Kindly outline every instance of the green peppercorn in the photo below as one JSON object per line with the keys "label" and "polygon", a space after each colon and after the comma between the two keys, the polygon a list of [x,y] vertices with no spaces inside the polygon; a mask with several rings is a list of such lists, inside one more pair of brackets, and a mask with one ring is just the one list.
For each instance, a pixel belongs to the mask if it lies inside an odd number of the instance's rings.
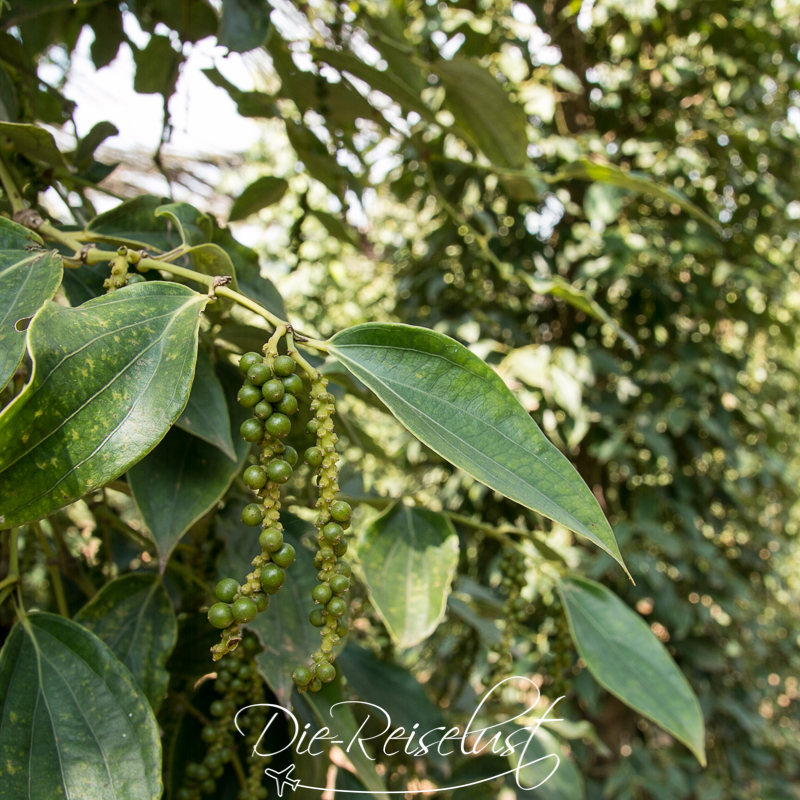
{"label": "green peppercorn", "polygon": [[248,352],[242,356],[239,362],[239,369],[245,374],[247,374],[248,370],[254,365],[258,363],[263,363],[263,358],[259,353],[253,352]]}
{"label": "green peppercorn", "polygon": [[232,692],[234,693],[243,691],[245,687],[245,683],[238,678],[234,678],[231,682],[230,687]]}
{"label": "green peppercorn", "polygon": [[336,557],[339,558],[343,556],[347,553],[348,549],[348,543],[343,539],[334,545],[333,546],[333,551]]}
{"label": "green peppercorn", "polygon": [[281,549],[283,545],[284,540],[282,532],[275,528],[268,528],[263,530],[259,537],[259,544],[263,550],[273,553]]}
{"label": "green peppercorn", "polygon": [[185,774],[187,779],[191,781],[196,781],[200,780],[200,769],[201,765],[196,763],[188,763],[185,769]]}
{"label": "green peppercorn", "polygon": [[314,468],[321,466],[323,459],[322,451],[317,446],[312,446],[307,449],[304,454],[304,459],[305,463]]}
{"label": "green peppercorn", "polygon": [[316,608],[312,610],[309,616],[309,621],[312,626],[319,628],[323,627],[326,623],[326,618],[324,610],[320,608]]}
{"label": "green peppercorn", "polygon": [[332,522],[325,525],[322,529],[322,535],[325,541],[331,544],[334,544],[340,541],[344,533],[342,526],[334,522]]}
{"label": "green peppercorn", "polygon": [[294,547],[290,544],[284,543],[280,549],[276,552],[272,553],[272,559],[274,563],[283,568],[286,568],[296,561],[296,552]]}
{"label": "green peppercorn", "polygon": [[351,568],[348,562],[344,561],[339,561],[336,566],[336,572],[349,578],[352,574]]}
{"label": "green peppercorn", "polygon": [[279,413],[274,413],[270,418],[266,420],[266,429],[273,437],[282,438],[288,435],[291,430],[291,422],[287,416]]}
{"label": "green peppercorn", "polygon": [[285,445],[283,453],[281,454],[281,458],[288,463],[293,467],[297,464],[298,458],[298,454],[296,449],[288,445]]}
{"label": "green peppercorn", "polygon": [[337,628],[337,635],[342,639],[346,637],[349,633],[349,629],[346,623],[342,622]]}
{"label": "green peppercorn", "polygon": [[294,374],[289,376],[280,378],[282,383],[283,383],[286,393],[297,396],[302,390],[303,385],[302,380],[299,376]]}
{"label": "green peppercorn", "polygon": [[244,524],[250,527],[260,526],[263,521],[263,513],[257,504],[249,504],[242,509],[241,515],[241,519]]}
{"label": "green peppercorn", "polygon": [[285,571],[278,566],[272,563],[262,566],[260,576],[262,587],[264,592],[271,595],[277,593],[285,582],[286,576]]}
{"label": "green peppercorn", "polygon": [[264,399],[272,403],[276,403],[281,400],[285,393],[285,388],[282,382],[278,379],[272,379],[263,384],[262,389],[262,395]]}
{"label": "green peppercorn", "polygon": [[219,700],[214,700],[210,705],[209,710],[212,716],[218,717],[223,715],[225,712],[225,707],[223,701]]}
{"label": "green peppercorn", "polygon": [[282,484],[287,482],[291,477],[293,472],[292,468],[288,462],[281,460],[275,460],[270,462],[267,468],[269,479],[275,483]]}
{"label": "green peppercorn", "polygon": [[296,363],[290,356],[284,355],[279,355],[273,361],[273,369],[276,375],[282,377],[288,376],[295,372],[296,367]]}
{"label": "green peppercorn", "polygon": [[245,484],[251,489],[256,491],[264,487],[267,481],[267,475],[264,469],[258,465],[252,465],[245,470],[242,477]]}
{"label": "green peppercorn", "polygon": [[256,604],[257,610],[260,613],[264,611],[268,608],[269,602],[269,597],[265,594],[258,592],[253,595],[252,598]]}
{"label": "green peppercorn", "polygon": [[330,588],[335,595],[340,595],[346,592],[350,587],[350,579],[343,575],[338,574],[331,577],[330,582]]}
{"label": "green peppercorn", "polygon": [[317,435],[318,431],[318,426],[316,420],[311,419],[307,424],[306,428],[308,432],[313,435]]}
{"label": "green peppercorn", "polygon": [[314,675],[308,667],[304,666],[297,666],[292,674],[293,681],[298,686],[307,686],[313,679]]}
{"label": "green peppercorn", "polygon": [[321,663],[316,666],[316,676],[321,682],[326,683],[332,681],[336,675],[336,670],[334,666],[326,661]]}
{"label": "green peppercorn", "polygon": [[235,579],[229,578],[221,579],[216,586],[215,593],[218,600],[223,603],[228,603],[232,602],[234,597],[240,589],[240,585]]}
{"label": "green peppercorn", "polygon": [[212,795],[216,789],[216,785],[214,780],[209,777],[209,778],[201,782],[200,786],[200,790],[202,794],[208,795]]}
{"label": "green peppercorn", "polygon": [[246,408],[251,408],[257,405],[262,399],[261,391],[256,387],[248,383],[241,387],[237,395],[237,402]]}
{"label": "green peppercorn", "polygon": [[326,611],[332,616],[337,618],[343,616],[347,610],[347,606],[344,600],[338,597],[334,597],[326,606]]}
{"label": "green peppercorn", "polygon": [[218,753],[210,752],[206,754],[203,760],[203,764],[207,769],[213,773],[216,770],[222,765],[221,759]]}
{"label": "green peppercorn", "polygon": [[213,605],[209,608],[208,615],[208,620],[214,627],[221,628],[228,628],[233,622],[233,615],[230,608],[227,604],[219,602]]}
{"label": "green peppercorn", "polygon": [[240,427],[240,433],[242,438],[248,442],[257,442],[262,438],[264,431],[264,426],[259,420],[252,418],[244,421]]}
{"label": "green peppercorn", "polygon": [[286,415],[290,416],[297,412],[299,405],[296,397],[290,394],[285,394],[281,400],[277,403],[275,407],[277,411]]}
{"label": "green peppercorn", "polygon": [[274,410],[272,405],[263,399],[254,406],[254,415],[260,419],[265,420],[272,415]]}
{"label": "green peppercorn", "polygon": [[235,620],[239,623],[246,623],[252,621],[257,616],[258,610],[255,602],[248,597],[240,597],[232,604],[232,613]]}
{"label": "green peppercorn", "polygon": [[332,519],[337,522],[346,522],[351,519],[352,511],[351,506],[347,503],[343,501],[336,501],[331,505],[330,512]]}
{"label": "green peppercorn", "polygon": [[176,791],[175,796],[175,800],[193,800],[193,793],[189,789],[185,787],[181,787]]}
{"label": "green peppercorn", "polygon": [[312,597],[315,602],[321,605],[327,604],[332,599],[332,588],[325,584],[317,584],[312,591]]}
{"label": "green peppercorn", "polygon": [[314,678],[308,687],[311,692],[317,692],[321,690],[322,686],[321,682],[318,678]]}
{"label": "green peppercorn", "polygon": [[[218,734],[217,729],[214,725],[207,725],[203,727],[201,733],[201,737],[203,741],[210,744],[216,739]],[[210,774],[206,768],[206,778]]]}
{"label": "green peppercorn", "polygon": [[257,363],[250,367],[247,372],[247,379],[255,386],[261,386],[271,378],[271,370],[263,363]]}

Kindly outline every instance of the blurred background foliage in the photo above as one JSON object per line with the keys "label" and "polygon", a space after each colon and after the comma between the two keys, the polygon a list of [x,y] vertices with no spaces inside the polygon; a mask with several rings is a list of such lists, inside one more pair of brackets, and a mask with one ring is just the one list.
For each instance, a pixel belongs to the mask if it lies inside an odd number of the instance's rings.
{"label": "blurred background foliage", "polygon": [[[26,0],[4,8],[0,38],[0,113],[6,121],[39,121],[72,134],[73,105],[61,92],[81,30],[92,28],[91,59],[99,70],[130,46],[136,66],[134,90],[164,96],[164,145],[170,138],[169,102],[194,44],[208,36],[247,59],[256,89],[244,91],[225,76],[225,57],[205,75],[264,129],[261,142],[241,159],[187,159],[161,147],[153,162],[98,146],[113,129],[81,130],[69,166],[40,152],[13,162],[28,200],[47,209],[80,224],[109,201],[93,184],[122,197],[142,192],[145,178],[161,192],[240,221],[233,227],[255,243],[298,328],[324,337],[349,324],[377,318],[428,326],[461,340],[498,370],[546,433],[571,459],[603,505],[637,585],[632,585],[609,557],[453,470],[365,398],[353,393],[341,402],[348,494],[381,508],[385,496],[410,495],[429,507],[480,517],[486,525],[534,525],[566,563],[615,589],[667,646],[699,696],[706,721],[709,767],[703,771],[685,749],[599,688],[569,648],[553,587],[557,572],[532,545],[525,596],[536,609],[515,640],[515,674],[538,674],[549,697],[566,691],[563,718],[592,723],[568,741],[589,799],[771,799],[800,797],[798,534],[798,353],[800,174],[799,4],[793,0],[642,0],[293,3],[252,0],[133,0],[129,3]],[[408,651],[395,651],[365,597],[355,597],[358,637],[384,661],[406,665],[444,707],[469,708],[487,653],[480,616],[493,624],[498,603],[475,589],[476,581],[497,585],[497,541],[459,525],[463,556],[448,619],[426,643]],[[77,519],[65,533],[75,561],[92,562],[91,544]],[[217,165],[210,187],[239,199],[220,205],[201,185],[209,162]],[[133,16],[144,34],[135,45],[128,34]],[[62,86],[41,77],[55,63]],[[202,542],[214,515],[190,535]],[[685,197],[709,216],[686,213]],[[407,766],[388,762],[388,779]]]}

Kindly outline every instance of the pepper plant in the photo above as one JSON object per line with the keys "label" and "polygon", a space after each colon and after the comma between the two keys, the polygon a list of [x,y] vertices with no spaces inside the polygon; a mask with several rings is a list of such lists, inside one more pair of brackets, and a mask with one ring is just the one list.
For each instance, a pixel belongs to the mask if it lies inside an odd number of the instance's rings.
{"label": "pepper plant", "polygon": [[[52,3],[14,4],[4,11],[0,58],[9,89],[0,166],[5,216],[0,221],[0,521],[7,572],[0,581],[3,620],[10,629],[0,655],[0,798],[71,796],[130,798],[266,797],[271,787],[264,769],[294,765],[306,784],[323,787],[330,764],[337,764],[336,789],[373,793],[458,785],[458,775],[487,780],[515,766],[505,757],[412,757],[353,749],[344,764],[329,748],[318,758],[279,752],[291,737],[287,728],[267,729],[263,703],[278,703],[317,731],[335,704],[350,697],[382,705],[399,725],[464,726],[485,695],[507,678],[534,674],[553,701],[582,680],[581,700],[605,690],[706,764],[705,716],[691,686],[651,627],[605,585],[632,586],[625,558],[585,464],[570,464],[589,418],[562,393],[542,399],[556,421],[545,436],[531,415],[544,409],[508,389],[531,381],[522,349],[535,338],[523,296],[535,298],[548,329],[598,339],[608,359],[646,357],[649,333],[633,337],[586,288],[609,266],[543,270],[559,239],[538,240],[522,223],[559,193],[569,215],[611,225],[627,199],[651,203],[702,237],[726,239],[719,223],[675,187],[601,157],[591,137],[562,130],[552,153],[532,143],[542,118],[527,112],[500,65],[497,31],[516,43],[519,8],[466,9],[468,24],[449,11],[328,5],[299,11],[312,30],[300,43],[270,24],[267,5],[223,2],[221,14],[200,0],[185,15],[165,0],[128,9],[111,2],[64,4],[51,19]],[[69,102],[33,75],[48,46],[72,48],[83,25],[95,30],[92,58],[99,69],[126,40],[121,14],[133,14],[151,39],[135,54],[137,91],[163,94],[167,108],[184,55],[159,24],[186,46],[210,34],[234,52],[266,47],[281,87],[276,94],[240,91],[214,69],[207,76],[230,93],[243,115],[279,119],[310,180],[341,201],[364,190],[366,177],[336,153],[367,163],[356,119],[397,140],[403,168],[391,184],[394,199],[424,213],[431,198],[439,216],[429,220],[424,254],[402,244],[392,253],[400,284],[393,321],[361,309],[362,322],[339,328],[323,306],[289,320],[279,286],[261,275],[258,254],[237,241],[228,227],[189,204],[143,194],[97,215],[89,193],[109,172],[93,154],[114,126],[100,124],[64,153],[46,128],[70,117]],[[533,747],[563,759],[546,797],[583,797],[584,781],[562,746],[564,738],[607,757],[607,749],[588,720],[544,730]],[[265,174],[235,200],[232,221],[278,202],[290,189],[285,177]],[[343,217],[308,206],[308,191],[299,197],[295,239],[312,218],[348,248],[364,244]],[[525,680],[516,680],[481,708],[483,724],[507,723],[531,699]],[[520,355],[495,369],[461,330],[472,322]],[[68,199],[74,225],[49,217],[39,195],[50,187]],[[466,49],[456,58],[437,55],[435,31],[463,34]],[[366,721],[363,710],[347,708],[339,722],[352,734]],[[365,60],[357,44],[364,36],[386,64]],[[575,255],[588,231],[575,228],[563,257]],[[314,69],[301,69],[291,53],[310,53]],[[486,786],[491,796],[514,783],[502,777]],[[605,555],[596,561],[572,557],[588,548]],[[638,241],[663,234],[644,225]],[[591,453],[604,447],[595,425]],[[518,249],[530,237],[535,260]],[[319,118],[328,130],[327,143],[317,136]],[[613,433],[606,448],[620,458]]]}

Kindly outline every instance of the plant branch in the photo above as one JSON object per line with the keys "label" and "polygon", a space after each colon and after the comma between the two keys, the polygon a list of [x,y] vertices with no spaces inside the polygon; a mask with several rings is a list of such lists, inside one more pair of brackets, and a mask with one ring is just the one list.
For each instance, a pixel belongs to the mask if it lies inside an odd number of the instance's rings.
{"label": "plant branch", "polygon": [[22,196],[13,179],[4,159],[0,155],[0,180],[9,199],[12,209],[12,215],[16,216],[17,212],[25,211],[26,209]]}
{"label": "plant branch", "polygon": [[53,589],[59,614],[65,618],[69,618],[69,612],[59,567],[53,551],[38,522],[34,522],[32,525],[46,558],[47,562],[47,569]]}

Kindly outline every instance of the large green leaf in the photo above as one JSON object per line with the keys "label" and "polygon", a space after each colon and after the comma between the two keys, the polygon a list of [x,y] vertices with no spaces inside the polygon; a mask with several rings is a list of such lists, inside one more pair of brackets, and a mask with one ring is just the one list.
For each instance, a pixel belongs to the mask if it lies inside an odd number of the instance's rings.
{"label": "large green leaf", "polygon": [[504,88],[492,74],[477,64],[467,60],[457,58],[450,61],[438,61],[431,68],[439,75],[445,87],[448,107],[455,117],[457,125],[484,154],[496,165],[518,169],[524,167],[528,161],[527,150],[528,141],[526,117],[523,108],[510,100]]}
{"label": "large green leaf", "polygon": [[[519,770],[519,782],[524,787],[532,787],[544,782],[529,795],[537,800],[583,800],[586,795],[582,777],[574,761],[566,757],[561,747],[561,742],[549,731],[539,728],[524,753],[524,765]],[[509,757],[512,765],[516,768],[520,764],[521,747]],[[527,735],[517,734],[512,741],[518,744],[527,740]],[[540,759],[544,759],[538,763],[531,763]],[[548,778],[548,774],[554,770],[553,774]],[[556,718],[559,713],[552,713]]]}
{"label": "large green leaf", "polygon": [[54,167],[65,167],[65,163],[62,155],[58,149],[51,133],[40,126],[27,123],[0,122],[0,135],[7,137],[19,152],[33,159]]}
{"label": "large green leaf", "polygon": [[234,202],[229,215],[229,221],[237,221],[256,213],[262,209],[281,200],[288,188],[288,182],[282,178],[271,176],[262,176],[245,188],[242,193]]}
{"label": "large green leaf", "polygon": [[[338,674],[334,681],[323,685],[322,690],[316,693],[308,692],[302,696],[311,708],[320,725],[335,731],[338,737],[344,742],[343,751],[354,767],[358,778],[375,799],[389,800],[384,782],[376,769],[374,759],[367,756],[358,741],[359,725],[355,718],[351,706],[347,704],[342,688]],[[385,722],[383,715],[373,714],[373,720],[376,716],[380,725]],[[351,747],[350,743],[355,739],[355,743]]]}
{"label": "large green leaf", "polygon": [[211,241],[213,229],[211,219],[204,213],[186,203],[173,203],[159,206],[155,211],[156,217],[166,217],[171,225],[174,225],[183,243],[192,246]]}
{"label": "large green leaf", "polygon": [[343,330],[330,340],[329,351],[376,393],[404,425],[434,451],[491,488],[589,538],[624,566],[614,535],[595,497],[566,458],[550,443],[496,373],[471,351],[441,333],[405,325],[369,323]]}
{"label": "large green leaf", "polygon": [[397,502],[366,527],[358,546],[358,560],[373,604],[396,644],[402,648],[412,647],[430,636],[445,616],[447,599],[458,562],[459,554],[458,537],[449,519],[443,515]]}
{"label": "large green leaf", "polygon": [[667,203],[676,205],[685,212],[707,224],[721,235],[720,224],[712,218],[677,189],[657,183],[652,177],[647,174],[622,170],[618,166],[608,163],[597,163],[583,159],[569,164],[547,179],[550,184],[575,179],[600,182],[605,183],[642,194],[648,194]]}
{"label": "large green leaf", "polygon": [[15,250],[2,250],[0,254],[0,388],[5,386],[14,373],[24,353],[26,337],[22,323],[34,315],[55,293],[60,283],[63,271],[60,257],[55,252]]}
{"label": "large green leaf", "polygon": [[584,578],[567,577],[558,584],[559,592],[566,610],[572,637],[579,654],[598,683],[636,711],[650,719],[687,746],[703,766],[706,762],[704,739],[704,722],[698,701],[691,687],[663,645],[640,617],[606,587]]}
{"label": "large green leaf", "polygon": [[0,216],[0,250],[21,250],[39,248],[43,247],[43,241],[39,235],[33,231],[6,218]]}
{"label": "large green leaf", "polygon": [[[228,489],[243,463],[250,446],[236,435],[234,446],[236,459],[232,460],[217,447],[175,426],[154,450],[128,472],[128,480],[134,500],[157,545],[161,572],[165,569],[173,549],[185,532],[219,502]],[[226,391],[227,416],[233,416],[237,428],[243,410]]]}
{"label": "large green leaf", "polygon": [[158,729],[151,707],[127,670],[101,640],[75,622],[48,613],[32,614],[14,627],[0,654],[0,800],[44,800],[48,798],[90,798],[94,800],[155,800],[161,797],[161,747]]}
{"label": "large green leaf", "polygon": [[175,89],[181,64],[184,60],[182,53],[174,48],[170,38],[160,34],[153,34],[144,49],[135,49],[133,53],[136,66],[134,81],[134,89],[137,93],[148,94],[161,94],[165,97],[171,96]]}
{"label": "large green leaf", "polygon": [[177,641],[177,623],[172,603],[159,576],[151,573],[133,573],[118,578],[105,585],[98,594],[78,612],[74,619],[105,642],[115,655],[130,671],[136,683],[148,699],[155,712],[159,708],[169,682],[169,674],[164,667]]}
{"label": "large green leaf", "polygon": [[48,302],[37,314],[28,329],[28,348],[34,363],[32,378],[22,393],[0,414],[0,526],[8,527],[41,518],[121,475],[159,442],[187,403],[194,370],[199,322],[207,297],[178,285],[156,282],[132,285],[73,309]]}
{"label": "large green leaf", "polygon": [[81,167],[88,166],[97,148],[108,138],[118,135],[119,132],[115,125],[107,121],[103,121],[95,124],[86,136],[79,141],[74,155],[74,160],[75,164]]}
{"label": "large green leaf", "polygon": [[195,374],[189,399],[185,408],[176,421],[177,426],[217,447],[233,461],[237,460],[236,450],[232,439],[229,413],[224,390],[214,371],[205,349],[199,348]]}

